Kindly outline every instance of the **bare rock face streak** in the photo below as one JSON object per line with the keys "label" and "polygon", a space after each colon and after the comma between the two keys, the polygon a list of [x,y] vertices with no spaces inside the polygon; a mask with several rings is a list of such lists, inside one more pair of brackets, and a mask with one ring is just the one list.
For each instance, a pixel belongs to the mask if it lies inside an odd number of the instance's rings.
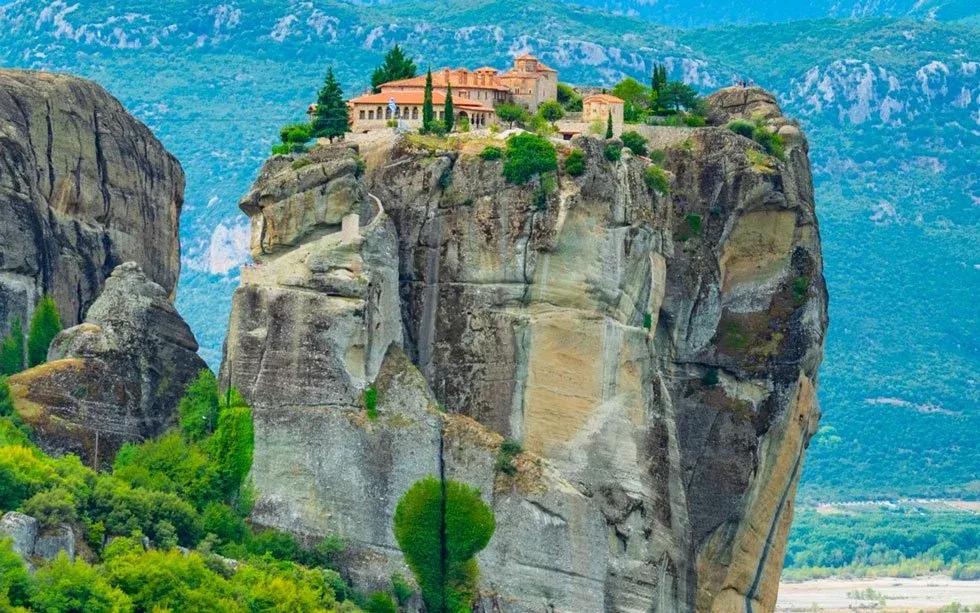
{"label": "bare rock face streak", "polygon": [[[483,610],[522,611],[772,611],[803,453],[820,417],[814,392],[827,323],[827,302],[806,140],[794,122],[783,117],[772,96],[759,89],[731,88],[709,97],[709,128],[647,128],[652,148],[664,150],[670,193],[655,192],[643,179],[649,161],[626,151],[617,163],[604,158],[604,141],[581,137],[558,148],[581,147],[588,161],[582,177],[558,173],[558,188],[544,197],[536,182],[517,187],[503,181],[500,162],[480,159],[480,142],[433,152],[399,137],[365,152],[344,144],[319,147],[298,163],[280,156],[270,160],[241,206],[252,220],[254,266],[246,271],[235,295],[221,379],[238,387],[255,408],[256,444],[253,475],[259,496],[253,520],[308,536],[339,533],[355,544],[349,564],[356,582],[367,589],[383,585],[393,570],[405,571],[390,526],[397,499],[415,480],[432,473],[476,485],[496,513],[498,530],[480,559]],[[758,144],[723,127],[731,119],[759,117],[785,139],[785,160],[768,156]],[[503,437],[522,442],[512,475],[494,467]],[[378,392],[377,410],[366,411],[361,395],[370,386]]]}
{"label": "bare rock face streak", "polygon": [[112,270],[123,262],[134,261],[172,298],[180,268],[178,226],[184,191],[184,174],[178,162],[163,147],[146,127],[127,113],[120,103],[98,85],[79,78],[48,73],[0,69],[0,333],[6,333],[14,316],[25,322],[40,296],[46,293],[55,297],[65,326],[80,323]]}

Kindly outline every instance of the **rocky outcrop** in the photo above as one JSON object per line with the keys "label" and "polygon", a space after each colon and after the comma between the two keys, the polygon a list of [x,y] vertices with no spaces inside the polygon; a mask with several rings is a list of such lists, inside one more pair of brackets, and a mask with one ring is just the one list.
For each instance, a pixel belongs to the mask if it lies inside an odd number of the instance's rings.
{"label": "rocky outcrop", "polygon": [[101,290],[105,279],[118,264],[132,260],[141,265],[150,277],[172,296],[179,272],[178,220],[183,200],[184,176],[178,161],[166,151],[146,127],[127,113],[116,99],[92,82],[69,76],[13,70],[0,70],[0,285],[0,334],[5,333],[14,316],[25,322],[39,297],[46,292],[55,298],[66,326],[79,323]]}
{"label": "rocky outcrop", "polygon": [[[483,610],[516,611],[772,611],[803,453],[819,416],[814,392],[826,325],[826,295],[805,138],[787,138],[785,161],[767,156],[759,145],[719,125],[759,110],[711,98],[715,126],[656,134],[671,181],[670,194],[659,194],[643,180],[649,160],[625,153],[617,163],[604,158],[604,142],[586,138],[556,145],[564,152],[572,145],[586,152],[586,172],[578,178],[559,174],[555,190],[505,183],[499,163],[476,156],[487,143],[478,139],[442,150],[403,136],[361,152],[369,161],[365,178],[357,180],[356,147],[324,145],[300,160],[272,158],[241,206],[251,218],[257,266],[245,272],[234,299],[222,379],[240,389],[256,410],[254,478],[259,497],[253,520],[312,537],[337,532],[355,544],[347,566],[356,582],[366,588],[378,587],[402,563],[390,528],[395,503],[413,481],[430,473],[475,484],[496,513],[498,530],[480,559]],[[514,476],[497,471],[496,461],[503,436],[522,442]],[[765,119],[773,129],[796,125],[777,114]],[[372,386],[379,400],[369,411],[361,395]]]}
{"label": "rocky outcrop", "polygon": [[60,553],[64,553],[70,561],[75,559],[75,532],[69,524],[62,524],[45,529],[41,528],[40,523],[36,518],[22,513],[12,511],[4,514],[0,520],[0,537],[11,538],[13,551],[30,564],[34,558],[51,562]]}
{"label": "rocky outcrop", "polygon": [[106,281],[103,292],[91,307],[83,323],[60,332],[52,342],[46,363],[10,377],[9,382],[19,414],[32,427],[35,440],[48,453],[76,453],[91,465],[109,464],[121,444],[158,435],[174,423],[177,404],[187,385],[206,365],[196,353],[198,346],[191,331],[170,302],[166,291],[147,277],[137,264],[129,262],[117,267]]}

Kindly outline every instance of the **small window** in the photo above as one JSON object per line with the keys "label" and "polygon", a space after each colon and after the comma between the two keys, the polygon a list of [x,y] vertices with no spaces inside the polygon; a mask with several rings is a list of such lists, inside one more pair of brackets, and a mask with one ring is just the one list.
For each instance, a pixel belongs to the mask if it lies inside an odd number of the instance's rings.
{"label": "small window", "polygon": [[413,107],[412,110],[412,119],[418,119],[418,107]]}
{"label": "small window", "polygon": [[369,110],[368,113],[368,119],[374,120],[374,112],[373,110]]}
{"label": "small window", "polygon": [[359,119],[363,120],[364,118],[365,120],[365,112],[363,109],[359,111]]}

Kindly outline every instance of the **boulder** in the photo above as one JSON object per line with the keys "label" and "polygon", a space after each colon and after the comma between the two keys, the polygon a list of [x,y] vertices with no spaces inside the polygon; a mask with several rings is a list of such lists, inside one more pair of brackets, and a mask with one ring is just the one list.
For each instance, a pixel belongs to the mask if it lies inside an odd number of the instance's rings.
{"label": "boulder", "polygon": [[26,322],[41,295],[52,294],[67,327],[81,322],[115,265],[134,260],[172,297],[180,269],[178,226],[184,191],[184,174],[179,164],[145,126],[131,116],[114,97],[91,81],[65,75],[0,68],[0,186],[0,335],[5,334],[14,316]]}
{"label": "boulder", "polygon": [[0,521],[0,534],[7,537],[11,538],[14,551],[24,559],[28,559],[34,552],[39,530],[39,522],[35,518],[16,511],[11,511],[4,514]]}
{"label": "boulder", "polygon": [[34,556],[49,561],[54,559],[60,553],[64,552],[70,561],[75,559],[75,537],[73,529],[68,524],[63,524],[41,532],[36,540],[34,548]]}
{"label": "boulder", "polygon": [[31,427],[40,446],[49,453],[76,453],[91,465],[108,465],[121,444],[158,435],[175,423],[176,406],[187,385],[206,365],[196,352],[198,347],[193,334],[169,300],[167,291],[148,277],[137,264],[130,262],[119,265],[107,280],[103,292],[91,307],[84,322],[59,332],[49,348],[48,362],[13,376],[9,380],[16,409]]}

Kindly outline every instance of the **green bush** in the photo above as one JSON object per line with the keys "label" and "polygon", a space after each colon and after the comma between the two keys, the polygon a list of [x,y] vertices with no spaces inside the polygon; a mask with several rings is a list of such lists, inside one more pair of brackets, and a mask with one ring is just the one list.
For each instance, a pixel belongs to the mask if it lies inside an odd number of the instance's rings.
{"label": "green bush", "polygon": [[240,542],[244,540],[248,531],[245,522],[234,511],[229,505],[216,502],[212,502],[205,507],[202,514],[202,529],[205,534],[213,534],[223,542]]}
{"label": "green bush", "polygon": [[396,600],[399,605],[405,605],[411,598],[414,593],[414,590],[404,577],[399,573],[397,572],[391,575],[392,590]]}
{"label": "green bush", "polygon": [[209,502],[224,499],[216,466],[202,449],[186,441],[175,431],[140,444],[126,444],[118,452],[114,461],[113,476],[133,487],[140,487],[158,491],[175,493],[190,500],[196,507],[201,508]]}
{"label": "green bush", "polygon": [[45,294],[36,306],[31,319],[27,344],[28,348],[28,366],[32,367],[44,363],[47,359],[47,352],[52,340],[62,328],[59,312],[53,299]]}
{"label": "green bush", "polygon": [[719,383],[719,376],[718,369],[714,368],[708,368],[705,372],[701,380],[704,385],[709,387],[713,387]]}
{"label": "green bush", "polygon": [[251,408],[239,405],[225,407],[219,415],[217,428],[212,438],[208,443],[208,451],[217,471],[220,490],[227,498],[239,490],[251,466],[254,447],[254,431]]}
{"label": "green bush", "polygon": [[251,534],[246,542],[246,548],[249,553],[261,556],[268,554],[277,559],[284,560],[298,560],[302,554],[302,550],[295,538],[290,534],[273,529],[267,529]]}
{"label": "green bush", "polygon": [[216,379],[210,369],[204,369],[199,372],[197,377],[188,385],[178,404],[179,421],[182,432],[192,441],[200,440],[209,435],[213,432],[217,424],[220,400],[220,395]]}
{"label": "green bush", "polygon": [[613,162],[618,162],[621,158],[621,151],[622,147],[619,143],[613,142],[607,144],[604,149],[604,156],[608,161]]}
{"label": "green bush", "polygon": [[793,281],[792,286],[792,290],[795,302],[799,305],[802,304],[805,300],[809,291],[810,281],[809,277],[805,276],[798,276]]}
{"label": "green bush", "polygon": [[537,174],[557,170],[557,154],[553,145],[546,139],[534,134],[525,132],[513,135],[507,139],[503,175],[509,182],[517,184],[524,184]]}
{"label": "green bush", "polygon": [[271,155],[286,155],[292,152],[292,145],[284,143],[278,143],[273,145],[271,149]]}
{"label": "green bush", "polygon": [[21,321],[19,317],[14,317],[11,323],[10,332],[5,336],[0,344],[0,376],[15,374],[23,370],[25,365],[24,358],[24,336]]}
{"label": "green bush", "polygon": [[377,419],[378,415],[377,408],[377,390],[373,385],[366,388],[363,392],[363,396],[362,401],[367,413],[368,418],[372,420]]}
{"label": "green bush", "polygon": [[5,376],[0,375],[0,418],[5,418],[15,416],[15,410],[13,402],[13,398]]}
{"label": "green bush", "polygon": [[665,160],[667,156],[665,150],[660,149],[650,151],[648,156],[652,163],[662,165]]}
{"label": "green bush", "polygon": [[652,327],[653,320],[652,313],[646,311],[643,316],[643,327],[649,331]]}
{"label": "green bush", "polygon": [[682,242],[701,234],[702,226],[702,217],[698,214],[694,213],[690,213],[685,216],[685,222],[681,229],[675,236],[676,239]]}
{"label": "green bush", "polygon": [[660,167],[656,165],[652,165],[647,167],[644,173],[644,179],[647,186],[652,190],[663,195],[669,193],[669,188],[670,182],[667,173]]}
{"label": "green bush", "polygon": [[61,524],[74,522],[78,519],[76,509],[77,502],[71,492],[62,487],[55,487],[51,489],[38,492],[23,504],[22,510],[25,514],[35,517],[44,528],[53,527]]}
{"label": "green bush", "polygon": [[364,609],[366,613],[397,613],[397,608],[391,595],[384,592],[373,592],[369,598]]}
{"label": "green bush", "polygon": [[502,103],[495,106],[496,113],[500,120],[508,123],[511,128],[516,123],[522,123],[528,120],[528,113],[521,105],[512,103]]}
{"label": "green bush", "polygon": [[132,602],[122,591],[111,585],[92,567],[82,561],[70,562],[63,552],[49,565],[41,568],[35,575],[36,586],[30,601],[32,608],[39,611],[63,613],[77,612],[94,613],[115,613],[132,610]]}
{"label": "green bush", "polygon": [[495,464],[495,468],[497,471],[507,475],[516,475],[517,469],[514,463],[514,459],[522,450],[520,443],[513,439],[508,438],[503,441],[498,452]]}
{"label": "green bush", "polygon": [[280,131],[280,138],[282,143],[306,143],[312,139],[312,126],[307,123],[298,123],[284,126]]}
{"label": "green bush", "polygon": [[565,113],[562,106],[559,102],[549,100],[540,104],[537,112],[540,117],[545,120],[553,123],[563,118]]}
{"label": "green bush", "polygon": [[426,477],[413,485],[402,497],[397,505],[394,520],[395,537],[419,585],[427,611],[469,611],[475,596],[478,570],[474,556],[487,545],[495,529],[495,521],[492,511],[480,498],[479,491],[464,484],[453,481],[442,482],[434,477]]}
{"label": "green bush", "polygon": [[138,531],[142,532],[153,540],[157,539],[156,528],[164,519],[174,528],[178,540],[181,544],[189,546],[194,544],[201,534],[201,526],[200,517],[192,505],[175,494],[167,492],[160,492],[143,488],[135,488],[109,475],[99,475],[92,497],[91,507],[88,512],[90,517],[103,522],[107,533],[111,535],[123,535]]}
{"label": "green bush", "polygon": [[785,159],[785,154],[783,141],[781,136],[762,125],[758,125],[753,131],[752,138],[763,147],[767,153],[781,160]]}
{"label": "green bush", "polygon": [[686,114],[683,118],[684,124],[689,127],[702,127],[706,125],[706,122],[703,116],[691,114]]}
{"label": "green bush", "polygon": [[728,124],[728,129],[735,133],[750,139],[753,138],[753,133],[756,126],[751,122],[741,119],[737,119]]}
{"label": "green bush", "polygon": [[0,610],[5,611],[4,605],[19,607],[28,606],[30,595],[33,589],[33,580],[22,559],[13,549],[12,540],[3,536],[0,540]]}
{"label": "green bush", "polygon": [[487,161],[500,159],[503,155],[503,151],[501,148],[494,146],[488,146],[483,149],[479,155],[482,159]]}
{"label": "green bush", "polygon": [[574,177],[581,176],[585,171],[585,154],[581,149],[573,148],[564,161],[564,169],[567,174]]}
{"label": "green bush", "polygon": [[16,509],[26,500],[56,481],[56,473],[50,464],[32,450],[22,446],[6,446],[0,448],[0,509]]}
{"label": "green bush", "polygon": [[647,139],[637,132],[631,130],[623,133],[620,137],[625,147],[631,150],[634,154],[644,156],[647,154]]}

